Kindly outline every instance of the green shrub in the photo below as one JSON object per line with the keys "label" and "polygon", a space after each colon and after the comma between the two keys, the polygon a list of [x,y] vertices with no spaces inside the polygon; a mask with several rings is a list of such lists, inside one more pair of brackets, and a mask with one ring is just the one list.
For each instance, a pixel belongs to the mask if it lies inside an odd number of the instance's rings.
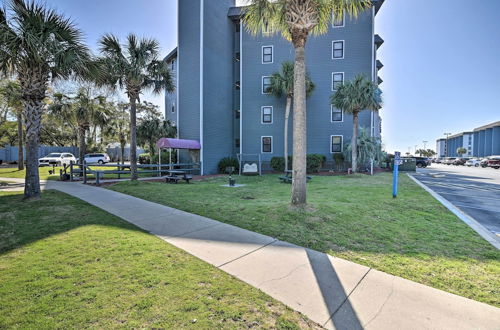
{"label": "green shrub", "polygon": [[333,155],[334,165],[337,171],[340,171],[344,169],[344,164],[345,158],[343,154],[344,153],[333,153]]}
{"label": "green shrub", "polygon": [[237,159],[233,157],[227,157],[223,158],[219,161],[218,166],[219,173],[221,173],[225,174],[226,172],[226,167],[233,167],[235,168],[235,172],[239,171],[239,163]]}
{"label": "green shrub", "polygon": [[319,172],[323,165],[326,161],[326,156],[325,156],[321,154],[307,154],[306,158],[307,170],[308,173],[315,173]]}
{"label": "green shrub", "polygon": [[[326,156],[319,154],[309,154],[306,156],[307,168],[307,173],[317,173],[321,169],[323,165],[326,161]],[[273,170],[279,172],[283,172],[285,166],[284,157],[273,157],[270,162],[270,165]],[[289,155],[288,165],[289,163],[289,169],[293,168],[292,167],[293,157]]]}
{"label": "green shrub", "polygon": [[138,159],[139,164],[150,164],[151,162],[151,158],[149,153],[142,153],[144,154],[139,154]]}
{"label": "green shrub", "polygon": [[[273,170],[277,172],[284,172],[285,166],[285,158],[283,157],[273,157],[270,162],[270,165]],[[292,156],[288,156],[288,169],[290,170],[292,167]]]}

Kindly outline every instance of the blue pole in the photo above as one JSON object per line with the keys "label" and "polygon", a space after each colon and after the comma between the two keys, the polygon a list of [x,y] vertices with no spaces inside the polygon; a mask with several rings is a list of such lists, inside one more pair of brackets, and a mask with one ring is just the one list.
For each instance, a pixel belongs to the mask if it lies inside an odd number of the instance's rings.
{"label": "blue pole", "polygon": [[399,165],[397,160],[394,161],[393,176],[393,198],[395,198],[397,197],[398,189],[398,169]]}

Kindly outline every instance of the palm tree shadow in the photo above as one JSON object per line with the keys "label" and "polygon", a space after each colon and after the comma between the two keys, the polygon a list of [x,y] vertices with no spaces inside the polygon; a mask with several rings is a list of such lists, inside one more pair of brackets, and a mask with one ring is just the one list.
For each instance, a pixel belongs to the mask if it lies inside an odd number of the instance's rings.
{"label": "palm tree shadow", "polygon": [[331,323],[337,330],[348,329],[363,329],[361,322],[348,299],[351,292],[346,292],[329,258],[326,254],[305,248],[308,259],[320,290],[325,304],[328,310],[330,317],[322,326],[326,326]]}

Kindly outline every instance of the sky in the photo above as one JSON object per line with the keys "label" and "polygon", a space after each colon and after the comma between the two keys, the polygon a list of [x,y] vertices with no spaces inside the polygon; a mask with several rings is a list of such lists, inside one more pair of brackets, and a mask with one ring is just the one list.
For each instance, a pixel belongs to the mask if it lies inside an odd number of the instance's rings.
{"label": "sky", "polygon": [[[384,81],[380,86],[384,93],[384,106],[381,111],[383,144],[388,152],[413,150],[424,146],[423,141],[427,141],[427,148],[435,148],[435,140],[442,137],[444,132],[455,133],[470,130],[500,119],[500,0],[386,0],[376,17],[375,31],[386,41],[378,50],[378,58],[385,64],[378,74]],[[93,50],[97,50],[97,42],[104,33],[112,32],[123,39],[130,31],[141,36],[153,37],[159,41],[164,56],[177,45],[177,0],[43,0],[47,5],[72,18],[84,33],[87,43]],[[158,104],[163,113],[164,105],[163,96],[152,96],[146,93],[142,99]]]}

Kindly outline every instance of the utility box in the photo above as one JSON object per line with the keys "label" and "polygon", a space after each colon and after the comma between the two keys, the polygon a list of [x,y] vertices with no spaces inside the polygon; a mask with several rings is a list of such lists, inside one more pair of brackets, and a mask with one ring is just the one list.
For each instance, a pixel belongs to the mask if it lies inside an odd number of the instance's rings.
{"label": "utility box", "polygon": [[[410,171],[415,172],[416,170],[416,159],[414,158],[401,158],[401,163],[399,166],[399,171],[412,172]],[[391,164],[394,165],[394,163]]]}

